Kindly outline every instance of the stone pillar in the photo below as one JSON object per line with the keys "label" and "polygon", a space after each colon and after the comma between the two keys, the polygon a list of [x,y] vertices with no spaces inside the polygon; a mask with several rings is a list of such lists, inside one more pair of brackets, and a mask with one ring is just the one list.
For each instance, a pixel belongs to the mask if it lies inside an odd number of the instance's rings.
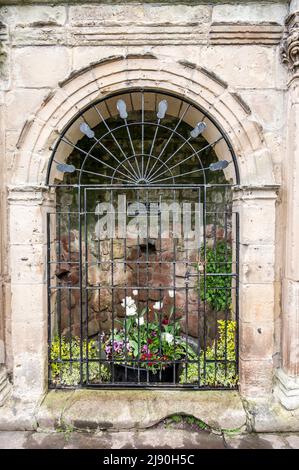
{"label": "stone pillar", "polygon": [[239,348],[240,392],[246,398],[266,397],[271,393],[273,386],[274,325],[275,283],[275,235],[276,201],[279,187],[270,185],[258,187],[244,186],[235,187],[234,195],[233,210],[239,214],[240,225],[239,240]]}
{"label": "stone pillar", "polygon": [[48,188],[42,187],[15,186],[9,188],[9,221],[10,243],[9,249],[11,280],[11,323],[13,370],[13,396],[21,399],[31,401],[38,400],[46,390],[47,366],[47,302],[46,279],[46,212],[52,208],[53,202],[52,194]]}
{"label": "stone pillar", "polygon": [[281,367],[277,373],[276,395],[287,409],[294,409],[299,407],[299,1],[292,1],[290,7],[292,11],[286,21],[286,28],[282,46],[282,58],[289,68],[290,76],[288,85],[287,132],[287,152],[284,164],[284,201],[286,218],[285,222],[285,250],[282,289],[282,330]]}

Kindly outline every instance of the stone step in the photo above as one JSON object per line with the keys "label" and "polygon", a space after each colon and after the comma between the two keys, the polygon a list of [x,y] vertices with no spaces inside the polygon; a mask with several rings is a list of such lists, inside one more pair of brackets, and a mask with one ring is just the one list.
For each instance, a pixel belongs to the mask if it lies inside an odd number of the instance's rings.
{"label": "stone step", "polygon": [[133,429],[144,429],[154,426],[169,416],[180,414],[193,416],[205,423],[214,430],[224,430],[239,429],[245,426],[246,416],[239,394],[235,391],[181,391],[147,390],[86,390],[66,391],[56,390],[48,393],[38,411],[37,421],[41,430],[55,429],[64,426],[82,430],[103,430],[107,429],[115,431]]}

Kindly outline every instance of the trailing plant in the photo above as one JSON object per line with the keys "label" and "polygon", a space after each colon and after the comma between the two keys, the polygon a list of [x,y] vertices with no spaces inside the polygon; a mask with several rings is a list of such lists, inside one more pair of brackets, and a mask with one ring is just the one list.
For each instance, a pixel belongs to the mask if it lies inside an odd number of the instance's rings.
{"label": "trailing plant", "polygon": [[[125,325],[118,329],[111,330],[104,343],[104,350],[108,360],[112,360],[116,363],[125,363],[129,366],[137,366],[148,370],[154,373],[164,369],[175,361],[186,357],[193,358],[197,356],[189,344],[180,336],[180,325],[178,321],[172,321],[172,317],[174,309],[172,309],[168,317],[164,316],[164,319],[160,322],[156,311],[154,311],[155,320],[147,323],[144,318],[146,312],[146,308],[139,314],[134,300],[130,297],[126,297],[123,301],[122,305],[126,310],[126,318]],[[156,309],[161,309],[163,305],[157,302]]]}
{"label": "trailing plant", "polygon": [[[208,346],[205,353],[203,350],[198,358],[198,363],[193,363],[185,365],[180,376],[180,383],[198,383],[199,378],[201,385],[214,386],[220,386],[233,387],[237,385],[238,381],[235,364],[236,358],[236,350],[235,346],[236,336],[236,321],[227,320],[218,320],[218,337],[209,348]],[[223,362],[212,362],[214,361],[225,361]]]}
{"label": "trailing plant", "polygon": [[187,424],[191,425],[195,425],[198,428],[202,430],[206,429],[208,426],[202,421],[198,419],[193,416],[187,416],[186,419]]}
{"label": "trailing plant", "polygon": [[[232,269],[232,252],[231,245],[225,241],[220,241],[216,243],[215,247],[206,247],[206,271],[207,275],[205,277],[201,276],[200,281],[200,294],[201,300],[206,300],[213,310],[219,311],[227,309],[231,303],[231,276],[230,276]],[[201,256],[205,255],[202,247]],[[214,277],[213,274],[219,274]]]}
{"label": "trailing plant", "polygon": [[[62,337],[56,336],[52,342],[50,354],[51,362],[51,376],[53,383],[64,385],[75,386],[80,383],[80,338],[76,337],[68,339],[63,336]],[[88,381],[95,381],[108,382],[111,376],[110,371],[107,366],[98,362],[88,362]],[[97,344],[94,340],[84,341],[82,343],[82,354],[83,366],[82,364],[83,381],[87,382],[87,371],[86,356],[89,359],[99,359],[99,349]],[[88,347],[88,355],[86,350]]]}

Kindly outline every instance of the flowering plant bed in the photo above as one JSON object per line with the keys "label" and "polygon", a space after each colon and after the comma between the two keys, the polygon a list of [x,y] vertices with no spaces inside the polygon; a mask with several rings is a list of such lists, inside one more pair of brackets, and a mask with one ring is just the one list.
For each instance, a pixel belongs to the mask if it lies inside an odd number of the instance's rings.
{"label": "flowering plant bed", "polygon": [[218,320],[218,331],[217,338],[212,345],[206,348],[206,351],[202,351],[199,357],[198,363],[184,364],[181,371],[179,381],[181,384],[186,383],[198,383],[199,380],[202,385],[214,387],[223,386],[230,388],[235,388],[239,381],[236,364],[236,322],[231,320]]}
{"label": "flowering plant bed", "polygon": [[[80,359],[81,355],[80,338],[78,337],[69,338],[56,336],[52,343],[50,353],[51,367],[50,372],[53,385],[66,386],[76,386],[80,384],[81,372]],[[90,382],[107,382],[112,378],[108,366],[97,362],[99,355],[99,350],[97,342],[93,340],[85,341],[82,342],[82,379],[83,383]],[[87,356],[90,361],[87,367],[86,361]]]}
{"label": "flowering plant bed", "polygon": [[[104,349],[107,359],[115,363],[115,367],[117,374],[122,368],[127,377],[134,377],[133,381],[138,381],[138,368],[139,370],[139,379],[143,381],[147,381],[147,372],[149,372],[151,379],[148,381],[173,381],[173,375],[177,375],[178,363],[174,366],[174,361],[183,361],[188,358],[195,358],[196,354],[192,348],[180,334],[180,325],[177,320],[172,320],[173,308],[167,317],[165,316],[160,320],[156,311],[154,310],[155,319],[152,321],[146,321],[148,316],[146,308],[139,314],[134,300],[130,297],[126,297],[123,302],[123,306],[126,310],[126,319],[121,328],[116,328],[112,330],[104,342]],[[156,308],[163,307],[158,301]],[[175,366],[175,372],[172,371]]]}

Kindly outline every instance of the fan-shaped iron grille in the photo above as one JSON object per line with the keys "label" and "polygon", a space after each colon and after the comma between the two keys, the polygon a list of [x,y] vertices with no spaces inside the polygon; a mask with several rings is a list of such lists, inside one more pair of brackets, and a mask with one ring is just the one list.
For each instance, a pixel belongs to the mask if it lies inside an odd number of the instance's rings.
{"label": "fan-shaped iron grille", "polygon": [[[75,174],[71,180],[77,184],[89,184],[91,179],[96,184],[146,185],[193,184],[196,180],[201,184],[210,183],[210,172],[223,170],[232,164],[228,172],[230,182],[238,183],[239,177],[235,157],[229,141],[229,135],[225,134],[209,115],[190,102],[171,95],[150,90],[146,91],[135,90],[125,93],[117,94],[93,104],[78,114],[62,133],[54,149],[48,173],[48,181],[55,181],[56,172]],[[220,161],[214,154],[214,161],[206,162],[207,153],[218,146],[220,150]],[[71,159],[65,160],[74,150],[79,155],[74,165]]]}

